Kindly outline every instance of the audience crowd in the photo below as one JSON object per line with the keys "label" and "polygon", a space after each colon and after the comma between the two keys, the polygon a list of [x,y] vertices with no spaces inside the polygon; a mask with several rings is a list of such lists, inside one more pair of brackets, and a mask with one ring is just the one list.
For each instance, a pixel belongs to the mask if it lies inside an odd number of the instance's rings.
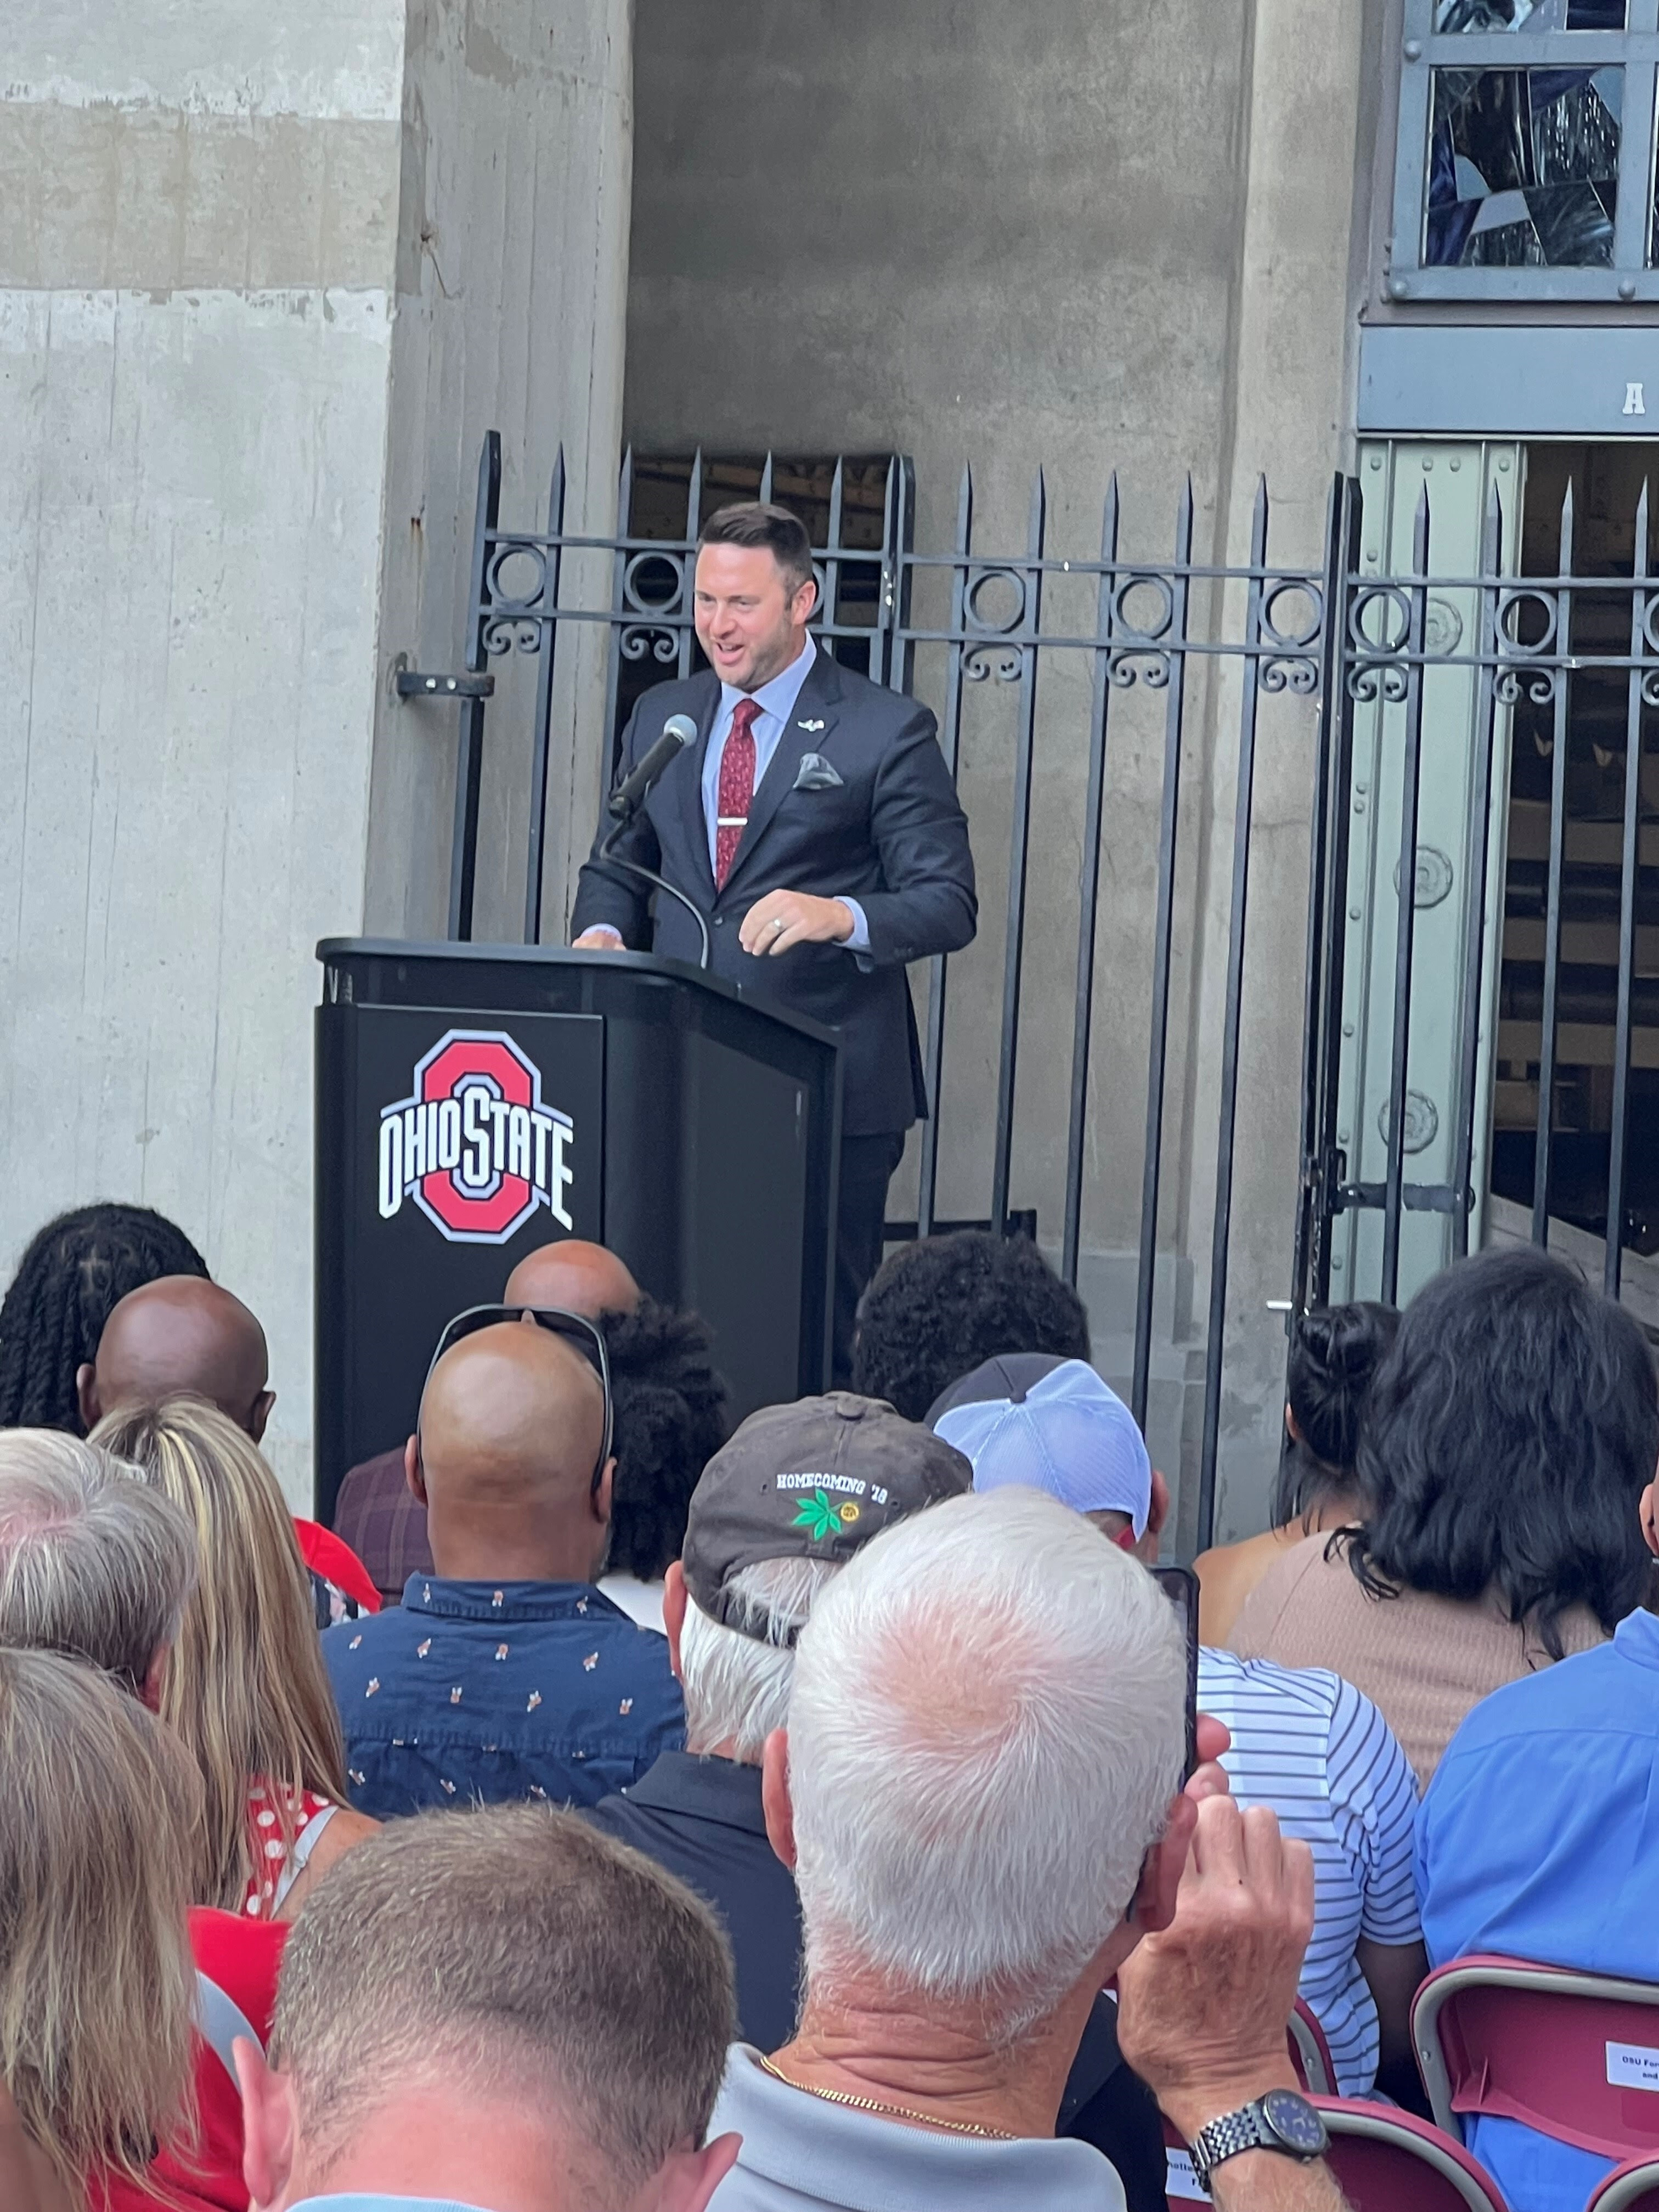
{"label": "audience crowd", "polygon": [[[179,1229],[148,1209],[105,1204],[62,1216],[33,1240],[0,1313],[0,2208],[39,2212],[808,2212],[808,2207],[1153,2212],[1204,2182],[1221,2212],[1339,2212],[1346,2200],[1296,2052],[1311,2047],[1351,2111],[1425,2124],[1413,2000],[1430,1972],[1487,1954],[1659,1986],[1646,1895],[1649,1806],[1659,1792],[1659,1392],[1651,1349],[1632,1316],[1541,1252],[1491,1250],[1446,1270],[1404,1310],[1352,1305],[1295,1320],[1273,1528],[1172,1573],[1171,1489],[1092,1358],[1085,1309],[1029,1241],[961,1231],[899,1249],[860,1304],[851,1390],[757,1409],[731,1431],[715,1341],[699,1316],[659,1304],[605,1248],[568,1239],[520,1259],[496,1304],[456,1315],[436,1343],[409,1436],[344,1475],[330,1530],[292,1514],[260,1448],[274,1396],[264,1332]],[[1453,2160],[1479,2160],[1509,2212],[1579,2212],[1615,2161],[1601,2135],[1475,2092]]]}

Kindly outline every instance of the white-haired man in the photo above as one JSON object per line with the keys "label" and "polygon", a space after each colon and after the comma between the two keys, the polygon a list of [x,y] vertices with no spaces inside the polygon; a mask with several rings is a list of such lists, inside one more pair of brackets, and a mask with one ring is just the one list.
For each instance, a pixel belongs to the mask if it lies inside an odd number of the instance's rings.
{"label": "white-haired man", "polygon": [[[882,1402],[841,1393],[755,1413],[707,1466],[692,1499],[682,1560],[670,1567],[665,1594],[665,1628],[686,1703],[687,1749],[665,1753],[627,1791],[606,1799],[587,1816],[678,1875],[716,1908],[733,1947],[740,2039],[764,2051],[776,2050],[793,2034],[800,2001],[801,1927],[794,1881],[769,1844],[762,1800],[762,1757],[768,1737],[786,1723],[796,1641],[817,1597],[845,1563],[886,1526],[969,1489],[970,1467],[959,1452]],[[1057,2131],[1096,2146],[1119,2170],[1130,2212],[1164,2212],[1165,2156],[1157,2110],[1146,2089],[1121,2061],[1114,2005],[1102,1998],[1087,2023],[1062,2100]]]}
{"label": "white-haired man", "polygon": [[735,2048],[712,2124],[743,2136],[737,2165],[715,2193],[718,2212],[801,2212],[808,2206],[1121,2212],[1124,2196],[1112,2167],[1085,2145],[1054,2138],[1054,2118],[1079,2037],[1101,1987],[1119,1975],[1123,2048],[1187,2140],[1222,2212],[1334,2212],[1343,2200],[1322,2160],[1323,2125],[1293,2087],[1284,2035],[1313,1911],[1313,1863],[1305,1845],[1283,1842],[1271,1814],[1182,1793],[1184,1650],[1173,1612],[1140,1565],[1050,1499],[1015,1490],[950,1501],[882,1534],[820,1595],[798,1647],[787,1729],[769,1739],[763,1759],[763,1799],[774,1846],[795,1868],[805,1931],[805,1994],[796,2035],[773,2056]]}

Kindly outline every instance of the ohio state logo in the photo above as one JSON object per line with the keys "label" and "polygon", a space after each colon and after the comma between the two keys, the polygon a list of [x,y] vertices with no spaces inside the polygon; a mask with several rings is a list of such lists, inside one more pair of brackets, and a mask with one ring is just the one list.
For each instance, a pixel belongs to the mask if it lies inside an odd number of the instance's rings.
{"label": "ohio state logo", "polygon": [[446,1239],[455,1242],[504,1244],[544,1205],[565,1230],[574,1227],[565,1199],[573,1178],[565,1155],[575,1135],[572,1118],[542,1104],[540,1072],[505,1033],[451,1030],[415,1065],[411,1096],[381,1109],[379,1127],[379,1212],[391,1220],[410,1197]]}

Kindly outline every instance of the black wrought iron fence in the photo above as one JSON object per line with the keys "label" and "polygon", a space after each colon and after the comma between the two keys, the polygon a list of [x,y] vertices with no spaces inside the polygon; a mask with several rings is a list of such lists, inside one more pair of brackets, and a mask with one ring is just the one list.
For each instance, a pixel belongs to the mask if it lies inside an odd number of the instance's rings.
{"label": "black wrought iron fence", "polygon": [[[1134,1291],[1127,1386],[1137,1419],[1147,1418],[1159,1257],[1183,1242],[1201,1290],[1203,1399],[1196,1459],[1198,1542],[1211,1534],[1218,1456],[1258,763],[1268,713],[1283,716],[1275,758],[1303,761],[1310,823],[1304,969],[1257,981],[1301,999],[1302,1067],[1255,1110],[1301,1109],[1287,1303],[1297,1310],[1332,1294],[1334,1241],[1344,1219],[1375,1216],[1382,1234],[1373,1279],[1343,1294],[1396,1295],[1407,1217],[1442,1216],[1453,1253],[1466,1248],[1496,1091],[1536,1089],[1532,1234],[1547,1239],[1559,1080],[1564,915],[1572,902],[1576,687],[1590,670],[1626,685],[1615,979],[1611,996],[1605,1282],[1618,1294],[1638,939],[1643,710],[1659,703],[1659,589],[1648,584],[1646,492],[1636,514],[1630,574],[1574,576],[1570,495],[1553,574],[1502,574],[1503,518],[1493,498],[1474,572],[1437,574],[1426,494],[1406,570],[1383,574],[1362,558],[1359,484],[1336,479],[1317,556],[1297,565],[1278,556],[1266,485],[1257,490],[1242,559],[1195,560],[1193,488],[1178,499],[1167,552],[1149,560],[1122,552],[1117,483],[1106,491],[1098,539],[1083,552],[1055,551],[1041,473],[1018,551],[986,545],[964,471],[950,544],[917,548],[915,470],[900,456],[886,465],[878,544],[844,542],[842,467],[836,465],[817,550],[821,644],[884,684],[928,698],[952,773],[963,767],[964,733],[994,746],[984,823],[970,805],[981,870],[1002,882],[1001,915],[986,914],[973,994],[960,1013],[957,959],[928,963],[924,1054],[932,1114],[921,1139],[915,1228],[939,1222],[942,1145],[981,1139],[985,1217],[1005,1225],[1022,1197],[1022,1112],[1041,1107],[1064,1135],[1041,1182],[1063,1274],[1076,1281],[1098,1170],[1097,1012],[1104,989],[1124,997],[1121,961],[1100,964],[1102,917],[1126,940],[1101,878],[1114,860],[1114,796],[1126,779],[1154,837],[1132,965],[1145,1053],[1138,1112],[1127,1112],[1115,1034],[1109,1146],[1120,1186],[1132,1160]],[[691,464],[683,536],[629,535],[631,461],[623,463],[617,535],[567,532],[562,459],[540,532],[501,526],[499,441],[490,433],[481,457],[453,865],[451,932],[470,936],[489,662],[509,653],[538,655],[524,937],[539,940],[550,699],[562,641],[597,624],[609,639],[605,712],[612,737],[641,676],[685,675],[698,663],[691,596],[702,464]],[[1425,746],[1466,745],[1474,768],[1457,867],[1458,972],[1438,974],[1456,1033],[1443,1088],[1450,1117],[1438,1176],[1413,1177],[1414,957],[1424,851],[1419,804]],[[1528,1032],[1528,960],[1505,952],[1516,915],[1531,929],[1528,864],[1514,863],[1493,922],[1488,820],[1512,794],[1504,745],[1544,742],[1551,747],[1539,1018]],[[1401,896],[1352,866],[1356,717],[1392,781]],[[1030,933],[1033,823],[1057,779],[1076,878],[1066,929]],[[1376,1172],[1365,1173],[1354,1091],[1354,950],[1364,944],[1366,1004],[1388,1030]],[[1066,971],[1064,1061],[1021,1085],[1033,958]],[[1213,1185],[1206,1221],[1173,1221],[1165,1160],[1178,1121],[1182,1189]],[[562,590],[570,555],[609,564],[608,600]],[[967,1030],[990,1087],[975,1106],[951,1048]],[[1615,639],[1574,615],[1613,596],[1627,617]],[[1222,973],[1217,1022],[1202,1012],[1196,969],[1206,957]],[[1449,708],[1433,684],[1460,670],[1474,703]],[[1171,1055],[1195,1112],[1171,1113]]]}

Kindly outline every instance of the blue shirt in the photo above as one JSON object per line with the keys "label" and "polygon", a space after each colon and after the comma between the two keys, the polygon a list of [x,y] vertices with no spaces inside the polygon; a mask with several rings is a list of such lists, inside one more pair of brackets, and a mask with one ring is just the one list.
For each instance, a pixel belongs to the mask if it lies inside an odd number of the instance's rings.
{"label": "blue shirt", "polygon": [[1354,1686],[1328,1669],[1288,1669],[1268,1661],[1244,1661],[1225,1650],[1200,1649],[1199,1708],[1225,1723],[1233,1741],[1221,1761],[1237,1802],[1272,1808],[1284,1832],[1310,1844],[1316,1869],[1316,1922],[1299,1980],[1299,1995],[1317,2016],[1330,2048],[1340,2095],[1368,2096],[1375,2084],[1379,2048],[1377,2009],[1355,1954],[1361,1936],[1389,1947],[1415,1944],[1420,1936],[1413,1863],[1418,1786],[1407,1755],[1374,1704]]}
{"label": "blue shirt", "polygon": [[406,1584],[401,1606],[329,1629],[320,1639],[343,1727],[353,1805],[379,1819],[401,1816],[431,1806],[535,1797],[586,1805],[625,1786],[684,1740],[684,1708],[664,1638],[641,1628],[590,1584],[521,1582],[495,1585],[416,1575]]}
{"label": "blue shirt", "polygon": [[[1659,1856],[1659,1618],[1639,1611],[1620,1624],[1612,1641],[1501,1687],[1474,1708],[1449,1747],[1420,1808],[1417,1843],[1418,1885],[1430,1960],[1436,1966],[1471,1953],[1492,1952],[1650,1982],[1659,1980],[1659,1922],[1653,1894]],[[1469,2145],[1518,2212],[1577,2212],[1613,2162],[1495,2116],[1468,2122]]]}
{"label": "blue shirt", "polygon": [[355,2191],[309,2197],[293,2205],[290,2212],[478,2212],[478,2208],[455,2199],[422,2197]]}

